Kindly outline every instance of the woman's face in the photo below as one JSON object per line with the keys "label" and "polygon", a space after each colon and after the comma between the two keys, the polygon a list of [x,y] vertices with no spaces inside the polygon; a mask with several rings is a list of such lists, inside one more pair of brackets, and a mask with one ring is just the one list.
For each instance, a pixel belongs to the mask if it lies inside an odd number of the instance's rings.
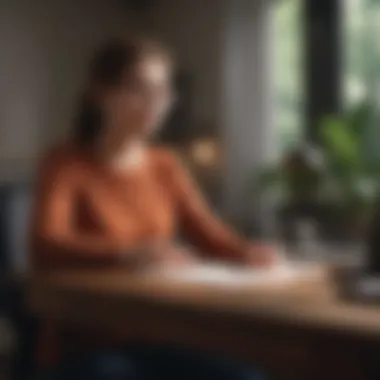
{"label": "woman's face", "polygon": [[112,133],[112,137],[119,142],[131,137],[137,137],[142,138],[147,137],[156,131],[166,116],[171,107],[173,98],[170,77],[170,66],[165,60],[158,57],[150,57],[142,61],[132,70],[126,74],[119,84],[106,90],[102,95],[101,104],[105,118],[105,123],[108,128],[107,133]]}

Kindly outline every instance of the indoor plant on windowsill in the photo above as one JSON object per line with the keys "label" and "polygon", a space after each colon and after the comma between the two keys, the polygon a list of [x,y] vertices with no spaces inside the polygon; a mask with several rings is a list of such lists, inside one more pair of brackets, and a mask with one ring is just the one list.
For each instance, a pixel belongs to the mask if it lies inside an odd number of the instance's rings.
{"label": "indoor plant on windowsill", "polygon": [[321,120],[319,131],[320,139],[320,150],[308,147],[295,150],[285,155],[276,167],[266,169],[254,179],[261,192],[274,192],[277,196],[277,208],[284,217],[282,225],[290,229],[295,218],[312,218],[318,222],[323,238],[340,239],[361,239],[374,208],[378,201],[380,192],[380,155],[370,151],[372,108],[368,102],[364,102],[345,114],[338,116],[327,116]]}
{"label": "indoor plant on windowsill", "polygon": [[378,203],[380,191],[380,156],[376,151],[371,149],[371,142],[374,138],[374,128],[375,114],[370,103],[366,101],[360,104],[342,116],[328,116],[321,121],[320,133],[325,159],[325,202],[327,210],[334,211],[338,218],[336,222],[341,228],[341,234],[357,239],[362,238],[365,233],[374,208]]}

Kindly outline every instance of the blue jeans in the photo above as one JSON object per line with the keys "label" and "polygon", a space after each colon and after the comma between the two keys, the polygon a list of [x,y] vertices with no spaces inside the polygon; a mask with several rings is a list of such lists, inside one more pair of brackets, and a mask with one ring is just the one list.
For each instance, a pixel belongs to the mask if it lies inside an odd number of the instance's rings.
{"label": "blue jeans", "polygon": [[144,347],[121,350],[105,350],[78,360],[65,363],[54,371],[37,378],[39,380],[163,380],[264,380],[263,376],[251,367],[235,362],[231,359],[187,350],[163,347]]}

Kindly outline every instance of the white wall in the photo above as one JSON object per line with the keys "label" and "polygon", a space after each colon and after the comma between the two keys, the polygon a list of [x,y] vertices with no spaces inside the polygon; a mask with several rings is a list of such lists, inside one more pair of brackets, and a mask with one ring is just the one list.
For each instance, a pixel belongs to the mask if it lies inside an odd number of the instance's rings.
{"label": "white wall", "polygon": [[267,0],[228,0],[229,6],[226,16],[225,45],[223,57],[223,74],[222,78],[223,88],[223,103],[222,110],[223,130],[222,134],[225,144],[224,198],[226,212],[235,220],[251,228],[255,224],[262,232],[269,233],[272,224],[271,213],[263,197],[253,197],[247,191],[254,172],[266,165],[275,158],[275,145],[274,130],[272,121],[273,89],[272,81],[273,67],[273,44],[271,3]]}
{"label": "white wall", "polygon": [[0,2],[0,180],[10,176],[15,177],[23,176],[30,171],[44,146],[51,140],[63,135],[69,128],[77,95],[83,83],[87,61],[93,48],[108,36],[135,27],[121,1],[111,0],[5,0]]}

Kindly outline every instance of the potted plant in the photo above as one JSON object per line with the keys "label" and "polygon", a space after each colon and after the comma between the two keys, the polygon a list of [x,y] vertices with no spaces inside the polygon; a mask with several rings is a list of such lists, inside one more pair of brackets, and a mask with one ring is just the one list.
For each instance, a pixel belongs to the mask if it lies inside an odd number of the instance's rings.
{"label": "potted plant", "polygon": [[372,133],[375,120],[373,110],[369,102],[363,102],[342,116],[327,116],[321,121],[320,130],[321,144],[322,142],[325,163],[323,189],[324,202],[329,209],[334,211],[339,218],[338,222],[345,229],[347,234],[356,237],[360,237],[366,228],[374,207],[377,203],[380,192],[380,155],[375,151],[371,149],[371,141],[374,137]]}
{"label": "potted plant", "polygon": [[373,114],[371,105],[367,102],[363,102],[342,115],[330,115],[323,118],[319,126],[319,141],[318,148],[307,145],[296,147],[293,151],[286,153],[276,166],[267,168],[254,177],[255,186],[262,193],[273,193],[280,214],[284,225],[290,228],[292,220],[301,216],[316,219],[324,234],[339,238],[360,237],[366,227],[372,211],[378,200],[380,192],[380,155],[370,149],[372,125],[371,120]]}

